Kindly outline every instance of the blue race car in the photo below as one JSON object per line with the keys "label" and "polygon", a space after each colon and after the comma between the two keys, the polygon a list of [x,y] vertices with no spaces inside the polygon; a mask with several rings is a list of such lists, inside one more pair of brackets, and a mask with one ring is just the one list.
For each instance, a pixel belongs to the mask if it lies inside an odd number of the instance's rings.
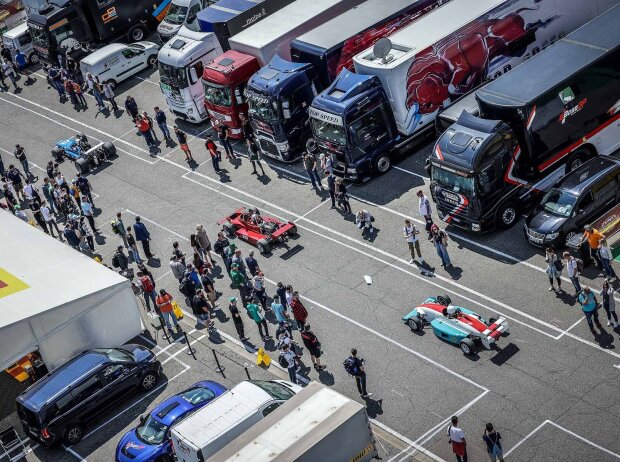
{"label": "blue race car", "polygon": [[110,142],[101,143],[95,146],[91,146],[84,134],[80,133],[68,139],[58,141],[55,146],[51,151],[52,155],[57,162],[61,162],[64,157],[74,161],[77,171],[84,174],[88,172],[91,168],[95,168],[116,154],[116,147]]}
{"label": "blue race car", "polygon": [[141,416],[139,426],[126,433],[118,444],[115,458],[116,462],[170,462],[174,460],[170,438],[170,430],[173,425],[192,413],[211,402],[227,390],[225,386],[213,381],[200,381],[188,389],[166,400],[153,409],[146,417]]}

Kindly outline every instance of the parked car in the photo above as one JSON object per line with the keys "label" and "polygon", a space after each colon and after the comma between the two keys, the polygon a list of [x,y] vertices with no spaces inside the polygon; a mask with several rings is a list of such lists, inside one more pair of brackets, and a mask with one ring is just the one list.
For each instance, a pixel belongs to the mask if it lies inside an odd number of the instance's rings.
{"label": "parked car", "polygon": [[5,48],[10,49],[13,59],[18,49],[26,56],[28,64],[33,65],[39,63],[39,56],[34,52],[32,37],[26,23],[22,23],[14,28],[9,30],[3,34],[2,39]]}
{"label": "parked car", "polygon": [[82,59],[80,63],[81,72],[85,75],[89,73],[98,78],[100,82],[107,82],[113,87],[144,69],[148,67],[155,67],[157,64],[157,57],[159,46],[152,42],[143,41],[130,44],[113,43],[95,51]]}
{"label": "parked car", "polygon": [[172,462],[174,456],[170,436],[170,431],[173,425],[197,410],[210,403],[228,389],[224,386],[214,381],[203,381],[194,384],[189,388],[167,399],[152,410],[146,417],[141,416],[139,426],[127,432],[119,442],[116,452],[116,462]]}
{"label": "parked car", "polygon": [[539,247],[555,247],[564,245],[577,233],[581,233],[585,225],[590,223],[620,201],[620,160],[608,157],[597,157],[587,161],[579,167],[563,177],[547,193],[542,200],[528,216],[525,221],[523,229],[527,239],[532,244]]}
{"label": "parked car", "polygon": [[70,445],[78,443],[82,438],[87,424],[117,404],[133,390],[149,391],[154,388],[162,371],[162,366],[154,354],[148,349],[140,345],[128,344],[117,348],[95,349],[86,351],[68,361],[35,383],[18,396],[16,402],[18,415],[26,434],[46,447],[50,447],[61,440]]}

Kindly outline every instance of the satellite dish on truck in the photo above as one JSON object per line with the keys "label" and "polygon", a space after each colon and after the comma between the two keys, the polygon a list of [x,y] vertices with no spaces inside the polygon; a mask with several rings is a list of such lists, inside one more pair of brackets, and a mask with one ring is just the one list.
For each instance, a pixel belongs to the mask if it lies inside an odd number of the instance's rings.
{"label": "satellite dish on truck", "polygon": [[383,37],[376,42],[373,48],[373,54],[377,57],[382,59],[382,64],[387,62],[386,58],[391,50],[392,49],[392,45],[391,41],[387,38]]}

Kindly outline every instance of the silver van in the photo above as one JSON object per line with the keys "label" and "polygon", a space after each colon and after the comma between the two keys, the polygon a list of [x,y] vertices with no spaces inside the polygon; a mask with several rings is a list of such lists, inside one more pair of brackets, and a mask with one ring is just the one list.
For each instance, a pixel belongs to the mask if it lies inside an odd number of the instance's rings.
{"label": "silver van", "polygon": [[22,23],[14,28],[9,30],[3,34],[2,38],[4,47],[10,50],[14,59],[17,50],[21,51],[26,57],[28,63],[32,65],[39,63],[39,57],[35,52],[33,46],[32,37],[26,23]]}

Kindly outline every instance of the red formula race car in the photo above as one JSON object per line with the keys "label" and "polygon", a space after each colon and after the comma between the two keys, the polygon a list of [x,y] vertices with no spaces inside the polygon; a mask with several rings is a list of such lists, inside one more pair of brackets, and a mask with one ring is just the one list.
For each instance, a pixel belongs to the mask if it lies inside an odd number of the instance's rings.
{"label": "red formula race car", "polygon": [[238,209],[232,214],[216,222],[223,226],[224,230],[229,237],[235,236],[257,247],[261,253],[269,253],[272,245],[278,242],[284,242],[287,237],[297,236],[297,226],[292,222],[283,222],[274,218],[261,216],[260,212],[255,208],[246,209],[242,207]]}

